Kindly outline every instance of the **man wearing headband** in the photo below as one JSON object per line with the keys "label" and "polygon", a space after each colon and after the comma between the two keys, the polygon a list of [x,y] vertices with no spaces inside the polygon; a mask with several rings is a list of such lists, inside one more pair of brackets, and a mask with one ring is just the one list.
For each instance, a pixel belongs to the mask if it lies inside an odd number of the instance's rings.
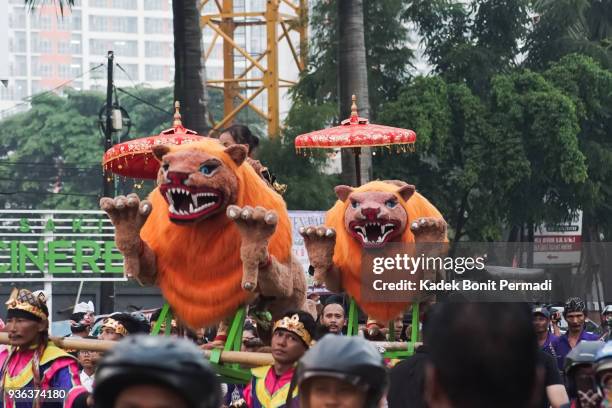
{"label": "man wearing headband", "polygon": [[144,318],[140,319],[130,314],[117,312],[110,315],[104,319],[99,337],[99,339],[117,341],[130,334],[145,333],[149,333],[150,329],[149,323]]}
{"label": "man wearing headband", "polygon": [[[63,407],[63,401],[71,388],[80,384],[77,360],[49,341],[48,328],[48,310],[46,304],[46,297],[42,291],[32,292],[26,289],[19,290],[14,288],[7,303],[7,330],[9,338],[10,346],[0,353],[0,375],[4,407],[8,408],[43,407]],[[53,399],[45,398],[40,392],[47,390],[56,390],[55,396],[49,395]],[[32,390],[22,398],[15,400],[18,389],[22,392]],[[28,398],[30,394],[38,398]]]}
{"label": "man wearing headband", "polygon": [[297,407],[299,402],[297,396],[298,389],[293,379],[297,362],[310,347],[315,330],[315,322],[310,314],[302,311],[291,311],[285,313],[284,317],[275,323],[272,336],[271,345],[274,365],[259,367],[252,370],[253,378],[244,391],[245,402],[248,408],[266,408],[270,407],[283,408],[290,408]]}
{"label": "man wearing headband", "polygon": [[598,336],[593,333],[587,332],[585,328],[585,321],[587,312],[585,302],[581,299],[577,297],[573,297],[568,299],[564,307],[563,315],[568,325],[568,329],[566,333],[560,336],[555,346],[555,350],[557,357],[557,362],[559,370],[563,370],[563,366],[565,358],[571,350],[575,348],[582,340],[593,341],[598,340]]}

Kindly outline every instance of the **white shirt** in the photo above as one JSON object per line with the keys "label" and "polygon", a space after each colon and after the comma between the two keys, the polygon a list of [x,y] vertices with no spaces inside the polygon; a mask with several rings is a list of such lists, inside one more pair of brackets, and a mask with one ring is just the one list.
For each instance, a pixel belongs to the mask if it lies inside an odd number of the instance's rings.
{"label": "white shirt", "polygon": [[93,391],[93,383],[95,374],[91,376],[87,375],[85,371],[81,369],[80,375],[80,379],[82,387],[83,386],[86,388],[88,392],[92,393]]}

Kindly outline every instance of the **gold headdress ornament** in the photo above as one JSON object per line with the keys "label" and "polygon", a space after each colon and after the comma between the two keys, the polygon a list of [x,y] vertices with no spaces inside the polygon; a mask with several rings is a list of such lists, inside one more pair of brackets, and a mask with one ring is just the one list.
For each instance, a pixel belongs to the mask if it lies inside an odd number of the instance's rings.
{"label": "gold headdress ornament", "polygon": [[13,289],[7,302],[5,302],[8,310],[21,310],[29,313],[45,321],[48,317],[46,310],[46,305],[47,297],[43,291],[39,291],[31,292],[26,289],[21,289],[13,288]]}
{"label": "gold headdress ornament", "polygon": [[300,320],[298,314],[295,314],[290,317],[285,317],[277,321],[274,326],[273,332],[279,329],[286,330],[297,335],[306,345],[310,346],[312,341],[311,335],[306,329],[304,325]]}
{"label": "gold headdress ornament", "polygon": [[128,332],[124,325],[120,322],[110,317],[105,319],[103,323],[102,328],[112,328],[115,332],[116,333],[121,335],[124,336],[128,335]]}

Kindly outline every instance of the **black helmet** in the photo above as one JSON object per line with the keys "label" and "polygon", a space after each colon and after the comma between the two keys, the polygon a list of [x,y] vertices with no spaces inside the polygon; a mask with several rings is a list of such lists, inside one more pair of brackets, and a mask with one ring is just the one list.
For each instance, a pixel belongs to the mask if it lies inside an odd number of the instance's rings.
{"label": "black helmet", "polygon": [[569,352],[565,359],[564,366],[564,370],[567,380],[568,395],[573,398],[577,397],[574,378],[572,374],[576,367],[583,365],[590,365],[594,364],[598,352],[604,345],[604,343],[597,341],[581,341],[576,347]]}
{"label": "black helmet", "polygon": [[187,340],[162,336],[134,335],[126,337],[104,355],[96,371],[94,397],[96,407],[112,407],[119,393],[126,388],[133,385],[148,384],[158,384],[174,390],[185,399],[189,407],[200,408],[217,408],[220,404],[220,387],[215,374],[204,357],[200,349]]}
{"label": "black helmet", "polygon": [[301,359],[297,371],[297,382],[301,386],[309,379],[315,377],[334,377],[358,386],[366,387],[367,395],[366,408],[376,407],[382,396],[387,384],[387,373],[381,356],[375,346],[363,338],[358,337],[338,336],[329,334],[325,336],[310,349]]}

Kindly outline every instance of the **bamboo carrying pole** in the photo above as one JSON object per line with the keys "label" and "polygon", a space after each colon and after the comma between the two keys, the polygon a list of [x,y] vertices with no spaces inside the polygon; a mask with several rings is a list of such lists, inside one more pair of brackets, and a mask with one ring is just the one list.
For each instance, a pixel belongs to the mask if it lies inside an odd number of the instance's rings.
{"label": "bamboo carrying pole", "polygon": [[[105,340],[87,339],[75,337],[52,337],[49,339],[57,346],[64,349],[75,350],[85,350],[103,352],[110,350],[117,342]],[[273,365],[274,361],[272,355],[269,353],[230,351],[221,351],[220,360],[221,363],[238,364],[253,366]],[[394,351],[407,350],[407,342],[381,342],[372,342],[379,350],[384,348],[384,351]],[[8,333],[4,332],[0,332],[0,344],[9,345]],[[204,356],[209,360],[212,352],[208,350],[203,350]],[[417,348],[421,343],[416,343]]]}
{"label": "bamboo carrying pole", "polygon": [[[50,337],[50,340],[57,346],[64,349],[79,350],[85,350],[103,352],[110,350],[116,343],[115,341],[100,340],[71,337]],[[267,353],[247,352],[227,351],[221,351],[220,363],[234,363],[253,366],[273,365],[273,359],[271,354]],[[8,333],[0,333],[0,344],[10,345]],[[204,355],[208,360],[211,355],[211,350],[203,350]]]}

